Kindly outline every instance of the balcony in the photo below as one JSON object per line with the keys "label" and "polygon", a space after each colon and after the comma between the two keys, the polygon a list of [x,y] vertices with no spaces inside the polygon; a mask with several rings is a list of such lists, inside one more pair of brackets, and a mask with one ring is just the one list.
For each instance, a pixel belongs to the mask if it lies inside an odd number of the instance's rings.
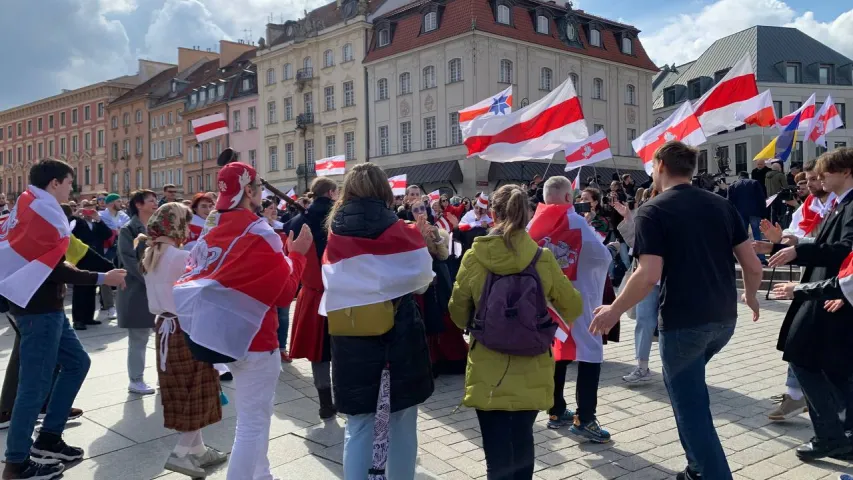
{"label": "balcony", "polygon": [[[296,173],[298,177],[309,178],[316,176],[315,169],[313,164],[309,164],[306,170],[305,164],[299,164],[296,169]],[[305,174],[307,170],[307,175]]]}
{"label": "balcony", "polygon": [[298,86],[300,90],[307,84],[311,82],[313,78],[313,68],[310,67],[297,70],[296,79]]}
{"label": "balcony", "polygon": [[314,118],[313,113],[305,113],[297,115],[296,120],[296,128],[303,131],[309,126],[314,124]]}

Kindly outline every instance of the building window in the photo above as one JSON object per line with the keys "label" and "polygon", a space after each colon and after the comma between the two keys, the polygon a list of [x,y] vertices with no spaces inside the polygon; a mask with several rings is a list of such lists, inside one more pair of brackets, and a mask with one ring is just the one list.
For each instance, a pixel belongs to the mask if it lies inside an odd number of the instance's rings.
{"label": "building window", "polygon": [[[130,140],[126,138],[123,142],[123,153],[125,156],[129,155],[130,151]],[[169,154],[171,157],[172,144],[171,140],[168,142],[169,146]]]}
{"label": "building window", "polygon": [[142,123],[143,119],[142,111],[140,110],[136,110],[135,115],[135,121],[137,124]]}
{"label": "building window", "polygon": [[801,76],[800,73],[800,65],[795,63],[791,63],[786,65],[786,82],[794,84],[795,83],[800,83]]}
{"label": "building window", "polygon": [[513,65],[511,61],[503,58],[500,62],[499,82],[502,83],[511,84],[512,82]]}
{"label": "building window", "polygon": [[505,5],[497,5],[497,22],[506,25],[510,25],[510,8]]}
{"label": "building window", "polygon": [[62,137],[64,138],[60,138],[60,155],[65,155],[66,153],[66,138]]}
{"label": "building window", "polygon": [[793,113],[798,110],[802,107],[802,102],[794,101],[790,101],[792,102],[789,102],[790,113]]}
{"label": "building window", "polygon": [[249,161],[250,165],[254,168],[256,168],[256,150],[252,149],[253,150],[249,150]]}
{"label": "building window", "polygon": [[275,83],[275,71],[272,67],[267,70],[266,81],[266,85],[271,85]]}
{"label": "building window", "polygon": [[702,95],[701,80],[699,79],[695,79],[688,82],[688,95],[691,100],[699,99]]}
{"label": "building window", "polygon": [[294,143],[285,143],[285,169],[294,169]]}
{"label": "building window", "polygon": [[343,83],[344,101],[344,107],[349,107],[354,106],[354,86],[353,81],[347,81]]}
{"label": "building window", "polygon": [[590,29],[590,44],[597,47],[601,47],[601,33],[599,29],[595,27]]}
{"label": "building window", "polygon": [[292,97],[288,97],[283,99],[284,113],[284,120],[289,121],[293,119],[293,114]]}
{"label": "building window", "polygon": [[[224,93],[225,87],[224,83],[220,83],[217,87],[217,97],[220,98],[224,96]],[[171,118],[169,124],[171,125]],[[171,117],[171,113],[170,111],[170,115]]]}
{"label": "building window", "polygon": [[335,109],[335,103],[334,86],[329,86],[324,88],[325,106],[325,111],[330,111]]}
{"label": "building window", "polygon": [[405,72],[400,75],[399,79],[400,89],[400,94],[411,94],[411,77],[409,72]]}
{"label": "building window", "polygon": [[537,32],[541,34],[549,34],[549,25],[550,23],[549,18],[543,15],[539,15],[537,18]]}
{"label": "building window", "polygon": [[84,150],[88,151],[91,150],[92,146],[91,137],[91,133],[87,131],[84,135]]}
{"label": "building window", "polygon": [[233,110],[232,130],[236,132],[241,130],[241,111],[239,110]]}
{"label": "building window", "polygon": [[437,12],[433,11],[428,13],[424,16],[424,32],[429,32],[437,29]]}
{"label": "building window", "polygon": [[565,31],[567,39],[571,42],[577,42],[577,29],[576,25],[572,22],[567,22],[566,24]]}
{"label": "building window", "polygon": [[835,103],[835,105],[842,123],[842,127],[840,128],[845,128],[846,122],[846,104],[844,103]]}
{"label": "building window", "polygon": [[270,168],[269,166],[269,171],[277,171],[278,168],[277,146],[269,146],[269,162]]}
{"label": "building window", "polygon": [[783,117],[782,108],[782,101],[773,101],[774,111],[775,109],[775,114],[777,119]]}
{"label": "building window", "polygon": [[37,130],[39,133],[43,132],[43,118],[39,117],[37,120]]}
{"label": "building window", "polygon": [[595,78],[593,82],[593,99],[603,99],[603,80],[599,78]]}
{"label": "building window", "polygon": [[708,161],[708,154],[707,150],[700,150],[697,161],[697,172],[707,171]]}
{"label": "building window", "polygon": [[32,161],[33,159],[33,145],[28,145],[27,148],[27,159],[28,161]]}
{"label": "building window", "polygon": [[211,175],[209,174],[205,174],[205,183],[206,191],[210,191],[211,189]]}
{"label": "building window", "polygon": [[32,120],[28,120],[27,123],[27,135],[31,135],[33,132],[33,125]]}
{"label": "building window", "polygon": [[276,103],[275,101],[272,101],[268,102],[268,119],[267,124],[272,124],[277,122]]}
{"label": "building window", "polygon": [[345,140],[345,159],[349,161],[355,159],[355,136],[354,132],[344,132]]}
{"label": "building window", "polygon": [[457,58],[451,59],[448,64],[449,78],[450,83],[462,81],[463,80],[462,73],[462,64],[461,59]]}
{"label": "building window", "polygon": [[136,140],[136,147],[135,152],[138,156],[143,154],[143,137],[137,137]]}
{"label": "building window", "polygon": [[600,124],[594,124],[593,128],[594,132],[594,133],[600,131],[604,129],[604,125]]}
{"label": "building window", "polygon": [[[251,89],[252,83],[251,84],[251,79],[247,78],[243,78],[241,84],[241,91],[243,92],[247,92]],[[190,179],[193,177],[187,177]]]}
{"label": "building window", "polygon": [[430,117],[424,118],[424,127],[425,149],[433,149],[437,147],[436,124],[436,117]]}
{"label": "building window", "polygon": [[98,130],[97,133],[97,144],[98,148],[103,148],[105,145],[105,131],[103,130]]}
{"label": "building window", "polygon": [[[76,135],[72,136],[71,144],[72,148],[72,153],[78,153],[79,147],[79,142],[78,137],[79,136]],[[20,153],[19,156],[20,158]]]}
{"label": "building window", "polygon": [[377,100],[388,100],[389,96],[387,80],[388,79],[382,78],[377,81]]}
{"label": "building window", "polygon": [[84,106],[84,121],[90,121],[91,119],[91,109],[89,105],[85,105],[87,106]]}
{"label": "building window", "polygon": [[353,59],[353,57],[352,44],[348,43],[342,47],[342,62],[346,62],[354,60]]}
{"label": "building window", "polygon": [[326,157],[331,157],[336,155],[336,135],[329,135],[331,136],[326,136],[325,140],[326,144]]}
{"label": "building window", "polygon": [[633,42],[631,38],[627,36],[623,36],[621,43],[622,53],[629,55],[633,55]]}
{"label": "building window", "polygon": [[379,155],[382,156],[389,155],[389,149],[388,126],[381,126],[378,128],[379,146]]}
{"label": "building window", "polygon": [[626,103],[629,105],[637,105],[636,98],[636,89],[634,85],[628,84],[626,87]]}
{"label": "building window", "polygon": [[305,142],[306,159],[310,170],[314,168],[314,143],[313,139],[306,139]]}
{"label": "building window", "polygon": [[72,125],[76,125],[78,122],[78,110],[77,108],[73,108],[71,112],[71,119]]}
{"label": "building window", "polygon": [[803,160],[803,141],[796,141],[795,148],[792,154],[792,163],[798,163],[802,164]]}
{"label": "building window", "polygon": [[252,129],[257,127],[256,118],[256,108],[254,107],[248,107],[248,129]]}
{"label": "building window", "polygon": [[330,67],[334,65],[334,60],[333,53],[331,49],[325,51],[323,55],[324,63],[324,67]]}
{"label": "building window", "polygon": [[462,143],[462,134],[459,121],[459,112],[454,112],[449,114],[450,140],[450,145],[457,145]]}
{"label": "building window", "polygon": [[98,164],[97,167],[97,183],[99,184],[103,184],[104,182],[104,169],[103,164]]}
{"label": "building window", "polygon": [[[193,177],[191,176],[187,178],[187,189],[188,193],[192,193],[194,192],[193,187]],[[156,188],[156,187],[153,183],[155,181],[156,177],[156,173],[152,172],[152,184],[152,188]]]}
{"label": "building window", "polygon": [[[165,120],[165,114],[160,114],[159,123],[159,127],[161,128],[165,126],[166,125]],[[212,96],[211,97],[212,99]]]}
{"label": "building window", "polygon": [[282,76],[283,80],[288,80],[292,78],[292,66],[290,63],[286,63],[283,67],[282,73],[283,72]]}
{"label": "building window", "polygon": [[303,58],[303,68],[306,69],[311,69],[312,67],[312,60],[310,56],[308,57]]}
{"label": "building window", "polygon": [[632,128],[628,128],[627,131],[627,137],[629,142],[633,141],[637,137],[637,133],[636,129]]}
{"label": "building window", "polygon": [[60,127],[65,127],[66,125],[66,113],[64,112],[60,112]]}
{"label": "building window", "polygon": [[423,69],[423,81],[422,88],[425,89],[434,88],[436,85],[435,72],[435,68],[432,66],[428,66]]}
{"label": "building window", "polygon": [[577,95],[579,96],[580,94],[580,89],[579,78],[577,74],[573,73],[572,73],[568,75],[570,79]]}
{"label": "building window", "polygon": [[103,102],[99,102],[97,105],[97,110],[98,118],[103,118],[104,116],[105,111],[105,107]]}
{"label": "building window", "polygon": [[735,145],[735,172],[742,172],[747,171],[748,166],[747,165],[747,143],[739,143]]}
{"label": "building window", "polygon": [[[52,130],[53,129],[55,128],[54,115],[49,115],[48,120],[48,128]],[[0,139],[2,139],[2,129],[0,129]]]}
{"label": "building window", "polygon": [[40,160],[44,158],[44,146],[41,142],[37,144],[37,155],[36,159]]}
{"label": "building window", "polygon": [[379,47],[387,46],[390,42],[390,31],[388,28],[384,28],[379,31],[378,36],[378,43]]}
{"label": "building window", "polygon": [[552,87],[552,78],[553,74],[551,68],[543,67],[540,72],[540,90],[551,91]]}
{"label": "building window", "polygon": [[819,84],[827,85],[832,83],[831,78],[831,67],[823,65],[819,67]]}
{"label": "building window", "polygon": [[834,148],[837,149],[842,148],[846,148],[847,146],[847,142],[841,141],[837,141],[839,142],[834,142]]}
{"label": "building window", "polygon": [[313,92],[308,92],[303,95],[304,111],[306,114],[313,114]]}

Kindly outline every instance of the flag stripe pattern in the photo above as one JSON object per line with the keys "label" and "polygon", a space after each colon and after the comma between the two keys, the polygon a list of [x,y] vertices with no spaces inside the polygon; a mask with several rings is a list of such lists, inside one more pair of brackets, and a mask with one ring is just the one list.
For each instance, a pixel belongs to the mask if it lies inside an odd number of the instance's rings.
{"label": "flag stripe pattern", "polygon": [[320,160],[315,163],[315,171],[317,176],[343,175],[345,172],[345,167],[346,163],[344,155],[338,155],[336,156],[328,157]]}
{"label": "flag stripe pattern", "polygon": [[43,283],[65,254],[70,242],[71,229],[67,219],[56,199],[46,191],[30,185],[27,190],[20,196],[13,209],[0,226],[0,294],[18,306],[25,307],[36,291]]}
{"label": "flag stripe pattern", "polygon": [[610,145],[604,130],[599,130],[583,141],[567,145],[565,148],[566,162],[565,171],[569,171],[575,168],[596,163],[613,157],[610,149]]}
{"label": "flag stripe pattern", "polygon": [[839,274],[839,284],[843,294],[849,303],[853,303],[853,252],[851,252],[842,264]]}
{"label": "flag stripe pattern", "polygon": [[688,145],[695,146],[705,142],[706,138],[702,128],[692,109],[690,102],[684,102],[681,107],[662,123],[649,129],[636,139],[631,142],[639,157],[643,160],[646,173],[651,175],[652,169],[652,162],[655,151],[666,142],[672,140],[678,140]]}
{"label": "flag stripe pattern", "polygon": [[843,125],[840,115],[830,95],[828,95],[820,111],[815,118],[809,128],[808,137],[812,142],[827,148],[826,135],[830,132],[842,127]]}
{"label": "flag stripe pattern", "polygon": [[771,91],[768,90],[746,101],[742,102],[736,114],[736,118],[746,124],[764,127],[770,127],[775,125],[777,121],[772,99]]}
{"label": "flag stripe pattern", "polygon": [[434,275],[432,271],[432,260],[422,236],[415,225],[400,220],[391,226],[375,239],[339,236],[331,231],[322,262],[322,276],[325,289],[318,312],[325,316],[328,312],[392,300],[425,287],[431,283]]}
{"label": "flag stripe pattern", "polygon": [[391,185],[393,196],[400,196],[405,195],[406,190],[407,186],[407,177],[406,173],[401,175],[395,176],[388,178],[390,187]]}
{"label": "flag stripe pattern", "polygon": [[743,102],[747,101],[758,95],[758,90],[753,70],[751,57],[747,54],[740,59],[719,82],[701,97],[694,105],[695,114],[706,135],[717,133],[724,130],[733,129],[743,124],[743,121],[738,119],[736,114],[741,107]]}
{"label": "flag stripe pattern", "polygon": [[815,117],[815,101],[816,95],[813,93],[809,98],[799,109],[792,113],[779,119],[777,123],[777,127],[783,129],[789,125],[797,117],[799,122],[798,130],[804,133],[808,131],[812,121]]}
{"label": "flag stripe pattern", "polygon": [[193,120],[192,121],[193,132],[196,138],[196,141],[201,142],[209,139],[228,134],[229,132],[228,126],[224,114],[218,113]]}

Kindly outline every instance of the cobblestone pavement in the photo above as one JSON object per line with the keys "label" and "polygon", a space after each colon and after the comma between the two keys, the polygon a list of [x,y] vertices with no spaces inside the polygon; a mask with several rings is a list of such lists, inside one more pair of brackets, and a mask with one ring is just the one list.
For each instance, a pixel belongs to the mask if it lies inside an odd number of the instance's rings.
{"label": "cobblestone pavement", "polygon": [[[771,423],[765,416],[772,407],[769,397],[783,392],[786,368],[774,344],[788,302],[764,302],[761,322],[753,324],[744,307],[740,311],[740,322],[731,343],[710,363],[707,375],[715,422],[736,479],[762,480],[771,478],[791,480],[836,479],[841,472],[853,473],[853,464],[832,460],[804,464],[797,459],[792,450],[813,435],[806,414],[782,423]],[[620,378],[633,368],[633,320],[623,319],[622,342],[606,346],[597,414],[602,425],[613,434],[613,443],[604,446],[582,442],[566,430],[547,430],[543,412],[535,425],[536,477],[543,480],[572,479],[609,479],[652,480],[673,478],[686,464],[661,376],[657,348],[653,349],[651,366],[656,375],[653,382],[627,387]],[[92,328],[78,335],[92,358],[92,368],[75,404],[86,411],[83,418],[68,425],[66,441],[85,448],[87,457],[67,470],[64,479],[155,479],[172,480],[186,477],[165,472],[162,467],[177,438],[174,432],[164,429],[159,396],[143,396],[127,393],[126,361],[127,335],[113,323]],[[332,479],[342,477],[343,417],[322,424],[317,415],[318,405],[308,362],[302,360],[283,367],[276,395],[269,454],[274,474],[282,479]],[[420,408],[418,478],[464,479],[485,477],[485,462],[475,411],[463,408],[454,411],[461,399],[463,377],[439,377],[434,395]],[[224,409],[222,422],[204,429],[205,442],[219,450],[230,451],[235,427],[234,392],[226,382],[223,386],[233,401]],[[2,321],[0,340],[0,367],[5,371],[13,340],[13,331]],[[150,340],[145,379],[156,383],[154,339]],[[574,368],[570,367],[566,389],[567,402],[574,403]],[[211,472],[209,479],[225,479],[225,467]],[[5,446],[5,430],[0,436]]]}

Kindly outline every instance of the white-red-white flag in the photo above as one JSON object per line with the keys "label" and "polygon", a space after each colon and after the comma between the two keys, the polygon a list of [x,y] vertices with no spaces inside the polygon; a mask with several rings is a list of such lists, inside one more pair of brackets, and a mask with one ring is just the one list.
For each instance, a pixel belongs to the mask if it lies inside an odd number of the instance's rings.
{"label": "white-red-white flag", "polygon": [[[295,201],[298,197],[298,196],[295,191],[295,188],[291,188],[287,193],[286,196],[291,199]],[[281,199],[278,205],[278,210],[283,210],[281,211],[287,210],[288,204],[284,199]]]}
{"label": "white-red-white flag", "polygon": [[328,312],[392,300],[425,287],[431,283],[434,275],[432,269],[432,258],[417,227],[399,220],[374,239],[358,237],[343,237],[330,232],[322,263],[322,278],[325,289],[319,307],[319,314],[325,316]]}
{"label": "white-red-white flag", "polygon": [[317,176],[343,175],[345,172],[346,161],[344,155],[339,155],[335,156],[329,157],[320,160],[315,163],[315,171]]}
{"label": "white-red-white flag", "polygon": [[506,115],[512,112],[512,86],[510,86],[500,92],[464,109],[459,111],[459,123],[463,133],[467,130],[473,120],[477,118],[486,118],[499,115]]}
{"label": "white-red-white flag", "polygon": [[218,113],[191,121],[195,137],[197,142],[202,142],[217,137],[228,134],[229,130],[224,114]]}
{"label": "white-red-white flag", "polygon": [[274,195],[273,193],[268,190],[264,187],[262,187],[262,199],[272,198]]}
{"label": "white-red-white flag", "polygon": [[406,173],[401,175],[393,176],[388,179],[394,196],[400,196],[405,195],[407,186],[407,177]]}
{"label": "white-red-white flag", "polygon": [[46,191],[31,185],[20,195],[8,217],[0,225],[0,294],[11,302],[21,307],[26,307],[34,294],[47,278],[65,254],[70,243],[71,228],[67,218],[56,199]]}
{"label": "white-red-white flag", "polygon": [[839,280],[839,284],[843,294],[849,303],[853,303],[853,252],[845,259],[842,265],[838,276]]}
{"label": "white-red-white flag", "polygon": [[580,185],[581,171],[582,167],[578,167],[578,171],[577,174],[573,180],[572,179],[571,185],[572,189],[576,191],[579,189]]}
{"label": "white-red-white flag", "polygon": [[830,95],[827,95],[826,100],[810,126],[807,136],[810,141],[827,148],[826,134],[844,126],[840,115]]}
{"label": "white-red-white flag", "polygon": [[813,93],[805,103],[797,110],[788,115],[778,119],[776,126],[781,130],[782,130],[792,122],[798,114],[800,115],[799,124],[797,130],[802,133],[807,133],[816,114],[815,102],[816,98],[816,94]]}
{"label": "white-red-white flag", "polygon": [[[735,117],[744,124],[765,127],[770,127],[775,125],[777,121],[776,114],[770,90],[767,90],[748,100],[741,102]],[[706,129],[706,134],[710,133]]]}
{"label": "white-red-white flag", "polygon": [[286,196],[289,198],[290,198],[295,201],[299,197],[295,190],[295,187],[293,187],[287,192]]}
{"label": "white-red-white flag", "polygon": [[191,222],[189,226],[189,235],[187,239],[187,243],[182,247],[186,250],[190,250],[194,247],[198,240],[200,238],[204,228],[206,220],[198,215],[194,214]]}
{"label": "white-red-white flag", "polygon": [[746,54],[731,68],[723,78],[699,99],[693,106],[694,112],[706,135],[718,133],[725,130],[731,130],[744,124],[737,117],[737,113],[745,102],[758,95],[758,90],[750,54]]}
{"label": "white-red-white flag", "polygon": [[467,132],[463,131],[464,142],[468,150],[467,157],[478,156],[485,160],[496,162],[508,162],[550,158],[556,153],[563,150],[567,143],[582,141],[589,136],[581,105],[570,79],[566,81],[543,98],[520,110],[507,115],[473,119]]}
{"label": "white-red-white flag", "polygon": [[431,204],[432,202],[440,199],[440,195],[441,195],[439,190],[436,190],[428,194],[429,200]]}
{"label": "white-red-white flag", "polygon": [[582,141],[566,145],[564,150],[567,164],[564,171],[569,171],[575,168],[596,163],[608,159],[612,158],[609,142],[603,129],[594,133],[590,136]]}
{"label": "white-red-white flag", "polygon": [[663,122],[649,129],[631,143],[638,156],[643,160],[645,172],[651,176],[652,170],[652,162],[655,152],[660,146],[669,141],[677,140],[691,146],[696,146],[706,142],[706,137],[700,124],[694,113],[690,102],[685,102]]}

